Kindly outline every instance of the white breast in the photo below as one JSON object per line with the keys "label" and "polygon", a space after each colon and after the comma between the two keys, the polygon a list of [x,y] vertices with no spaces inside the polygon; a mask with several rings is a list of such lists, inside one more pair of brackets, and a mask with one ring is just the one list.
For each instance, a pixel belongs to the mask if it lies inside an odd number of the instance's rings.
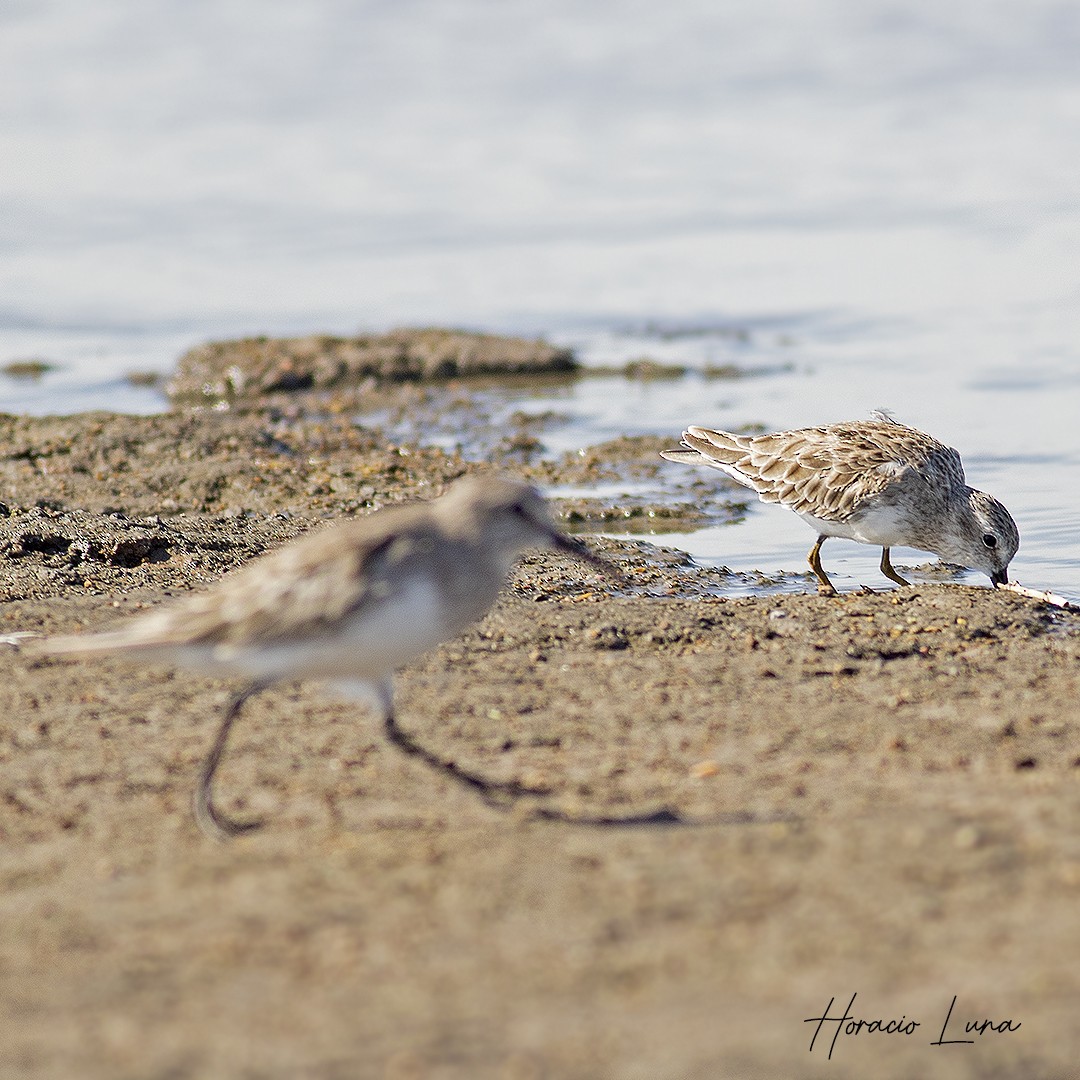
{"label": "white breast", "polygon": [[910,540],[905,538],[904,522],[894,507],[888,506],[875,509],[864,509],[855,522],[850,520],[841,522],[824,520],[807,513],[799,513],[800,517],[821,535],[845,538],[877,546],[888,547],[910,545]]}
{"label": "white breast", "polygon": [[357,614],[343,621],[335,632],[245,645],[240,648],[180,648],[172,654],[177,661],[215,673],[244,675],[255,678],[290,679],[317,678],[375,680],[407,664],[459,630],[456,621],[447,618],[441,595],[429,577],[412,577],[389,598],[364,605]]}

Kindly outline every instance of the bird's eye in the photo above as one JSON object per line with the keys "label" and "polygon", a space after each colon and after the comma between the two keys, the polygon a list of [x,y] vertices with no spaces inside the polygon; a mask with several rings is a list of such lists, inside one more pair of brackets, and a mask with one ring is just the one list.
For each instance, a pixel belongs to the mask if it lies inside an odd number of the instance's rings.
{"label": "bird's eye", "polygon": [[987,533],[983,535],[982,539],[985,546],[991,549],[996,547],[997,543],[997,538],[992,534]]}

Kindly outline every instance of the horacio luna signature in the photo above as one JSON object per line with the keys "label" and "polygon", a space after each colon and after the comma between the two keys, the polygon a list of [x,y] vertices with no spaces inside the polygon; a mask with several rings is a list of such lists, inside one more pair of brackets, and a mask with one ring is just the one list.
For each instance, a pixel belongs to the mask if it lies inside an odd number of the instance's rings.
{"label": "horacio luna signature", "polygon": [[[805,1019],[804,1023],[816,1025],[809,1049],[811,1054],[824,1028],[825,1037],[832,1034],[827,1057],[831,1060],[839,1035],[852,1036],[863,1034],[888,1034],[910,1036],[923,1026],[922,1022],[902,1016],[898,1019],[866,1019],[853,1016],[852,1011],[858,993],[853,993],[842,1015],[831,1013],[836,997],[831,998],[822,1016]],[[946,1013],[937,1038],[930,1040],[930,1046],[941,1046],[974,1044],[979,1038],[991,1034],[1004,1034],[1017,1031],[1022,1022],[1009,1019],[995,1020],[984,1018],[964,1021],[962,1028],[958,1019],[952,1019],[957,1000],[954,995]]]}

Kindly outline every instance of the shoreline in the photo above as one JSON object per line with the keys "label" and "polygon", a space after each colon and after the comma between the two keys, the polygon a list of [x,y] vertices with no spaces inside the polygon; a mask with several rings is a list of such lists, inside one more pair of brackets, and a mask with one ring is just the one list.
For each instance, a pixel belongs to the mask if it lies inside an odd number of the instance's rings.
{"label": "shoreline", "polygon": [[[622,596],[590,571],[558,556],[527,555],[489,617],[398,676],[400,722],[429,749],[493,780],[513,780],[539,793],[501,813],[389,747],[357,706],[324,696],[315,685],[282,686],[250,703],[219,784],[223,808],[269,819],[260,832],[219,848],[199,835],[188,810],[190,787],[228,689],[223,683],[118,661],[49,662],[0,648],[0,839],[3,843],[0,1069],[28,1077],[238,1076],[675,1077],[750,1073],[852,1077],[1066,1075],[1080,1053],[1075,1023],[1080,784],[1080,618],[1034,599],[959,585],[923,585],[875,594],[710,597],[721,571],[698,571],[628,541],[594,541],[636,584]],[[146,416],[0,417],[0,551],[4,559],[3,632],[92,629],[186,589],[201,587],[263,551],[338,517],[432,494],[474,464],[433,448],[389,446],[380,430],[357,428],[334,395],[274,397],[249,407]],[[806,1030],[833,996],[838,1012],[856,991],[860,1017],[938,1016],[956,993],[965,1015],[1023,1022],[947,1053],[916,1038],[842,1037],[829,1061]],[[691,825],[602,828],[537,821],[544,804],[585,815],[643,813],[671,806]],[[500,467],[548,484],[560,463],[507,460]],[[602,471],[653,448],[621,446],[585,464]]]}

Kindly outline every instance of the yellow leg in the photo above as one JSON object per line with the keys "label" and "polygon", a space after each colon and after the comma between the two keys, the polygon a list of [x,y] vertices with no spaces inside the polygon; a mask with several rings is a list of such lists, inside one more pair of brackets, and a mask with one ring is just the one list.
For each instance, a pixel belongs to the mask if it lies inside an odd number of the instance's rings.
{"label": "yellow leg", "polygon": [[886,577],[900,585],[909,585],[910,583],[899,574],[893,567],[890,560],[890,549],[883,546],[880,567],[881,571]]}
{"label": "yellow leg", "polygon": [[808,556],[808,562],[819,582],[818,592],[823,595],[836,595],[836,589],[822,567],[820,559],[820,549],[827,536],[819,535]]}

